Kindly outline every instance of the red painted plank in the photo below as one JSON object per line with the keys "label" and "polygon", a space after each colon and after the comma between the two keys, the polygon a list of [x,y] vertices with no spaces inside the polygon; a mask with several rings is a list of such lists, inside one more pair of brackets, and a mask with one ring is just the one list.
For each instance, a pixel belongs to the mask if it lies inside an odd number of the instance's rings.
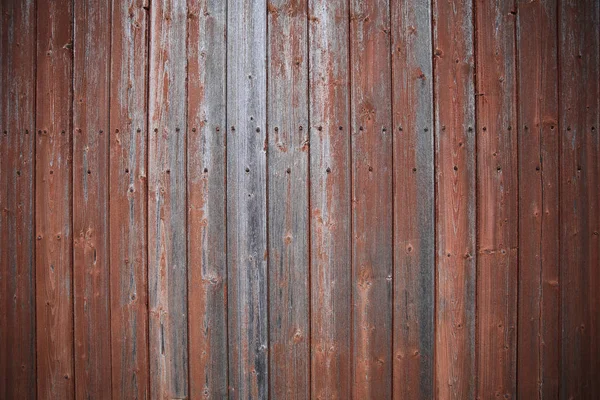
{"label": "red painted plank", "polygon": [[558,102],[557,25],[555,0],[546,0],[539,2],[519,1],[518,6],[517,21],[519,121],[523,134],[519,136],[519,275],[518,363],[517,370],[518,397],[530,399],[558,399],[559,359],[559,272],[558,181],[559,173]]}
{"label": "red painted plank", "polygon": [[475,287],[476,283],[475,224],[475,109],[474,86],[473,12],[471,1],[456,0],[452,2],[433,1],[434,72],[436,165],[436,263],[435,394],[437,398],[462,400],[475,398]]}
{"label": "red painted plank", "polygon": [[74,239],[73,246],[74,262],[73,266],[75,343],[75,381],[77,398],[104,399],[111,397],[111,348],[108,225],[108,172],[110,32],[110,2],[75,1],[74,60],[74,98],[73,121],[74,127],[73,150],[73,223]]}
{"label": "red painted plank", "polygon": [[188,228],[189,292],[190,398],[226,398],[228,390],[227,339],[227,285],[225,208],[226,186],[226,115],[224,111],[226,104],[226,3],[220,0],[204,1],[188,1],[188,135]]}
{"label": "red painted plank", "polygon": [[148,17],[147,3],[139,0],[113,1],[111,21],[112,30],[110,86],[110,221],[110,266],[112,377],[112,398],[117,399],[149,399],[147,264],[147,144],[148,137],[147,118]]}
{"label": "red painted plank", "polygon": [[35,305],[34,205],[35,137],[35,67],[36,48],[35,25],[35,1],[4,1],[0,7],[0,49],[1,59],[0,74],[1,78],[0,109],[0,146],[1,152],[0,185],[0,305],[2,309],[0,319],[0,399],[32,399],[36,397]]}
{"label": "red painted plank", "polygon": [[37,140],[36,145],[36,268],[37,382],[38,399],[74,399],[74,378],[73,294],[72,200],[72,83],[73,71],[72,60],[73,10],[71,1],[54,2],[38,2],[37,19],[37,76],[36,109]]}

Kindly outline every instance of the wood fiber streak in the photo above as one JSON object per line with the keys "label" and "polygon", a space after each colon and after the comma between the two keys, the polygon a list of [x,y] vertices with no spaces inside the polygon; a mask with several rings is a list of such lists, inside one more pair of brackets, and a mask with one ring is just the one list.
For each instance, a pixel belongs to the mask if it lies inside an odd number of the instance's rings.
{"label": "wood fiber streak", "polygon": [[477,216],[478,238],[477,321],[478,395],[481,399],[503,397],[516,398],[516,369],[517,277],[518,215],[517,102],[515,32],[516,9],[513,1],[500,2],[477,2],[476,28],[477,34],[477,193],[478,205]]}
{"label": "wood fiber streak", "polygon": [[227,398],[228,367],[227,362],[227,326],[226,209],[226,117],[226,2],[219,0],[201,1],[188,1],[188,135],[188,248],[188,264],[190,371],[190,398]]}
{"label": "wood fiber streak", "polygon": [[148,399],[149,395],[147,270],[148,266],[147,239],[147,173],[147,151],[148,129],[147,124],[148,42],[147,38],[148,20],[147,3],[143,0],[113,1],[111,23],[112,28],[110,92],[110,240],[111,339],[112,351],[112,399]]}
{"label": "wood fiber streak", "polygon": [[37,55],[36,128],[37,132],[36,153],[35,203],[36,247],[36,309],[37,391],[39,399],[71,399],[75,397],[74,384],[73,288],[72,186],[72,108],[73,94],[72,89],[73,67],[73,10],[71,1],[41,2],[37,6]]}
{"label": "wood fiber streak", "polygon": [[600,120],[599,115],[598,86],[600,81],[599,38],[599,22],[600,3],[594,0],[578,1],[562,0],[559,9],[559,81],[560,101],[559,110],[561,146],[560,169],[560,303],[561,311],[560,372],[559,390],[561,399],[596,398],[600,395],[599,338],[600,307],[598,289],[600,282],[599,235],[599,151],[598,132]]}
{"label": "wood fiber streak", "polygon": [[32,399],[36,397],[35,296],[34,198],[35,194],[35,71],[36,49],[35,24],[35,1],[4,1],[0,7],[0,51],[2,55],[0,65],[1,86],[0,93],[0,146],[2,153],[0,169],[0,306],[2,310],[0,320],[0,399]]}
{"label": "wood fiber streak", "polygon": [[75,2],[74,49],[73,126],[73,230],[74,234],[73,249],[74,258],[73,263],[75,345],[75,374],[76,398],[101,399],[111,398],[111,349],[110,310],[108,198],[109,100],[110,56],[110,3],[81,0]]}
{"label": "wood fiber streak", "polygon": [[444,1],[435,1],[433,7],[433,35],[435,83],[436,213],[436,262],[435,395],[441,399],[475,399],[475,335],[476,240],[475,155],[475,107],[474,84],[473,12],[471,2],[457,1],[451,4]]}
{"label": "wood fiber streak", "polygon": [[353,397],[357,399],[368,398],[391,398],[392,367],[391,363],[392,333],[393,260],[392,253],[393,245],[392,140],[390,26],[389,3],[385,0],[374,0],[366,1],[352,0],[350,7],[350,24],[352,143],[352,206],[353,336]]}
{"label": "wood fiber streak", "polygon": [[433,85],[431,32],[431,4],[410,0],[392,0],[392,22],[393,133],[394,139],[394,242],[393,359],[393,398],[398,399],[433,399],[434,304],[435,254],[434,207]]}
{"label": "wood fiber streak", "polygon": [[189,377],[188,358],[187,234],[186,153],[186,75],[187,59],[186,44],[187,6],[185,0],[165,0],[151,2],[149,88],[149,141],[148,232],[148,264],[150,395],[152,399],[187,398]]}
{"label": "wood fiber streak", "polygon": [[517,23],[519,121],[522,129],[519,138],[519,256],[518,353],[518,398],[537,399],[558,399],[559,361],[559,229],[558,174],[559,168],[558,85],[556,0],[533,2],[525,1],[518,2]]}
{"label": "wood fiber streak", "polygon": [[268,212],[269,298],[270,393],[273,399],[309,399],[310,395],[309,254],[308,158],[309,146],[307,78],[308,72],[307,35],[307,0],[271,0],[268,6],[268,119]]}
{"label": "wood fiber streak", "polygon": [[229,393],[232,398],[267,398],[269,386],[268,375],[268,336],[267,227],[267,137],[266,133],[267,69],[267,0],[239,0],[228,3],[227,64],[227,119],[228,123],[227,144],[227,215],[229,355]]}
{"label": "wood fiber streak", "polygon": [[311,397],[317,399],[351,399],[351,322],[352,297],[351,276],[350,144],[349,105],[350,100],[348,67],[349,59],[348,39],[349,31],[349,11],[347,2],[330,2],[326,0],[309,0],[309,100],[310,120],[313,127],[310,132],[310,200],[311,312]]}

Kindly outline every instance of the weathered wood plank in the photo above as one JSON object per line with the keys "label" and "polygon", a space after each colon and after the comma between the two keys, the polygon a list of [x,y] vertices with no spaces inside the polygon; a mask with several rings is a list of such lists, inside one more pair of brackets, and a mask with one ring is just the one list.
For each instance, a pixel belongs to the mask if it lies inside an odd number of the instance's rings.
{"label": "weathered wood plank", "polygon": [[188,394],[188,353],[187,252],[186,157],[186,70],[187,7],[185,0],[164,0],[151,2],[149,93],[149,142],[148,255],[149,305],[150,387],[151,397],[155,399],[172,398],[186,398]]}
{"label": "weathered wood plank", "polygon": [[194,0],[188,2],[189,9],[188,60],[188,164],[188,239],[189,281],[190,391],[190,398],[226,398],[228,393],[227,334],[227,257],[225,215],[226,173],[226,2],[219,0],[202,1]]}
{"label": "weathered wood plank", "polygon": [[353,250],[352,259],[353,283],[353,394],[353,398],[390,398],[392,383],[391,351],[392,347],[393,251],[393,196],[392,141],[390,25],[389,4],[387,0],[352,0],[350,6],[351,103],[352,139],[352,223]]}
{"label": "weathered wood plank", "polygon": [[433,399],[434,302],[435,296],[434,168],[433,127],[433,90],[431,10],[429,3],[410,0],[393,0],[391,5],[392,25],[393,131],[394,141],[394,300],[393,395],[395,399]]}
{"label": "weathered wood plank", "polygon": [[2,309],[0,321],[0,399],[34,399],[36,395],[35,303],[34,237],[35,105],[35,64],[36,60],[35,1],[3,1],[0,7],[0,51],[2,55],[0,65],[1,86],[0,101],[0,147],[1,151],[0,186],[0,301]]}
{"label": "weathered wood plank", "polygon": [[349,103],[350,99],[349,80],[349,10],[347,2],[330,2],[326,0],[309,0],[309,71],[310,120],[314,129],[310,129],[310,197],[311,217],[310,246],[311,270],[311,397],[321,399],[346,399],[352,396],[351,318],[352,302],[351,271],[350,146]]}
{"label": "weathered wood plank", "polygon": [[110,91],[110,261],[112,373],[112,395],[114,399],[149,399],[147,264],[147,215],[147,144],[148,136],[147,117],[148,19],[147,2],[143,0],[114,1],[112,5],[112,29]]}
{"label": "weathered wood plank", "polygon": [[108,233],[108,160],[110,37],[110,3],[79,0],[74,2],[74,88],[73,123],[74,127],[73,146],[73,268],[75,347],[75,381],[77,398],[104,399],[111,397],[111,356],[109,262]]}
{"label": "weathered wood plank", "polygon": [[523,134],[519,135],[519,248],[518,363],[517,370],[518,398],[537,399],[558,399],[559,359],[559,278],[558,179],[559,175],[558,116],[558,85],[556,0],[533,2],[524,0],[518,2],[517,23],[519,121]]}
{"label": "weathered wood plank", "polygon": [[71,399],[75,397],[74,382],[73,292],[72,225],[72,107],[73,95],[72,88],[73,66],[72,58],[73,8],[71,1],[38,2],[37,13],[37,69],[36,114],[37,137],[36,148],[36,198],[35,202],[36,238],[36,317],[37,335],[36,339],[37,359],[37,390],[39,399]]}
{"label": "weathered wood plank", "polygon": [[308,93],[307,0],[270,0],[268,7],[268,128],[268,212],[269,298],[270,396],[276,399],[310,399],[310,337],[309,248],[308,161],[309,143],[308,116]]}
{"label": "weathered wood plank", "polygon": [[478,249],[477,315],[477,377],[479,397],[516,397],[517,250],[518,242],[518,203],[517,114],[515,29],[516,9],[513,1],[500,2],[482,2],[477,4],[476,22],[477,42],[476,54],[477,72],[477,185],[478,207],[477,215]]}
{"label": "weathered wood plank", "polygon": [[227,84],[227,120],[229,126],[227,140],[227,216],[229,351],[229,391],[233,398],[266,398],[268,394],[268,312],[267,255],[266,150],[266,109],[267,87],[266,76],[267,38],[266,33],[267,5],[265,0],[241,0],[228,3]]}
{"label": "weathered wood plank", "polygon": [[580,1],[562,0],[559,6],[559,96],[559,121],[561,144],[560,173],[560,289],[561,324],[560,365],[561,373],[559,385],[560,398],[597,398],[600,393],[598,362],[599,354],[599,331],[598,286],[600,282],[599,235],[599,150],[598,143],[599,115],[598,86],[600,82],[599,37],[599,19],[600,3],[593,0]]}
{"label": "weathered wood plank", "polygon": [[473,13],[471,1],[458,0],[449,2],[435,0],[433,4],[434,72],[436,167],[436,299],[435,398],[464,400],[475,398],[475,337],[476,237],[475,216],[476,210],[475,187],[475,99],[474,94]]}

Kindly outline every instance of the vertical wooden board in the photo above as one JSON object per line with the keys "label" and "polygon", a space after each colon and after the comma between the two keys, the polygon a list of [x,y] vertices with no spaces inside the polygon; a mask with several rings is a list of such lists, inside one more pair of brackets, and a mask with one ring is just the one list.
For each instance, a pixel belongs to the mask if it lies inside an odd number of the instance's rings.
{"label": "vertical wooden board", "polygon": [[151,3],[149,95],[149,126],[151,130],[149,144],[148,255],[149,305],[150,389],[152,398],[186,398],[188,394],[187,256],[186,133],[186,41],[187,9],[185,0],[164,0]]}
{"label": "vertical wooden board", "polygon": [[407,0],[393,0],[391,8],[393,101],[394,171],[394,287],[393,318],[394,325],[393,370],[393,394],[395,399],[433,399],[434,302],[435,256],[434,204],[433,94],[431,9],[429,3]]}
{"label": "vertical wooden board", "polygon": [[188,63],[188,178],[187,187],[189,199],[188,209],[189,309],[190,373],[190,398],[226,398],[228,393],[227,336],[227,292],[225,204],[226,141],[226,2],[219,0],[202,1],[189,0]]}
{"label": "vertical wooden board", "polygon": [[478,397],[516,397],[516,358],[517,288],[518,204],[517,115],[515,27],[516,9],[513,1],[502,2],[481,2],[476,5],[476,21],[477,43],[476,55],[477,69],[477,187],[478,209],[477,213],[478,243],[477,315],[477,363]]}
{"label": "vertical wooden board", "polygon": [[274,399],[310,399],[310,343],[309,252],[308,155],[309,147],[307,78],[308,70],[307,23],[307,0],[271,0],[268,5],[268,128],[268,211],[269,299],[270,393]]}
{"label": "vertical wooden board", "polygon": [[547,0],[539,2],[519,1],[517,13],[518,83],[518,117],[522,131],[519,137],[519,252],[518,359],[517,371],[518,397],[530,399],[558,399],[559,357],[559,315],[558,258],[559,254],[558,203],[558,172],[559,149],[558,145],[557,40],[556,0]]}
{"label": "vertical wooden board", "polygon": [[72,137],[72,56],[73,12],[72,3],[68,1],[55,2],[39,2],[37,13],[37,69],[36,114],[37,135],[36,150],[36,258],[36,309],[37,385],[38,399],[74,399],[74,358],[72,268]]}
{"label": "vertical wooden board", "polygon": [[310,129],[310,198],[311,320],[311,395],[317,399],[349,399],[352,395],[351,319],[352,301],[351,273],[350,146],[349,103],[350,99],[349,80],[349,13],[348,2],[332,2],[325,0],[309,0],[309,117],[314,129]]}
{"label": "vertical wooden board", "polygon": [[36,397],[35,320],[34,228],[35,108],[35,63],[36,59],[35,14],[35,3],[31,1],[5,1],[1,7],[0,52],[2,59],[0,70],[2,78],[0,108],[1,149],[0,208],[0,296],[2,311],[0,334],[0,398],[13,399],[32,399]]}
{"label": "vertical wooden board", "polygon": [[355,398],[390,398],[392,383],[391,351],[392,347],[392,301],[393,239],[392,140],[390,26],[389,4],[387,0],[352,0],[350,7],[350,23],[352,146],[352,217],[353,252],[352,259],[353,283],[353,394]]}
{"label": "vertical wooden board", "polygon": [[116,399],[149,399],[147,266],[147,142],[148,138],[147,115],[148,19],[147,2],[143,0],[112,1],[112,25],[110,92],[110,219],[110,263],[112,378],[112,396]]}
{"label": "vertical wooden board", "polygon": [[267,38],[266,33],[267,5],[265,0],[241,0],[228,3],[227,64],[227,120],[229,126],[227,140],[227,223],[229,347],[229,390],[232,398],[268,398],[268,317],[266,187],[266,152],[267,148],[266,123],[266,76]]}
{"label": "vertical wooden board", "polygon": [[447,399],[475,399],[475,338],[476,234],[475,219],[476,215],[475,182],[475,106],[474,85],[473,10],[471,1],[456,0],[451,2],[435,0],[433,4],[435,130],[436,170],[436,260],[435,397]]}
{"label": "vertical wooden board", "polygon": [[600,312],[597,308],[599,263],[598,224],[599,187],[598,174],[598,125],[599,44],[598,15],[600,4],[596,1],[573,1],[565,0],[560,2],[559,15],[559,93],[560,97],[559,112],[561,136],[560,177],[560,238],[561,338],[560,361],[561,376],[559,384],[560,398],[594,398],[598,396],[598,335],[597,326]]}
{"label": "vertical wooden board", "polygon": [[74,233],[73,250],[73,262],[75,347],[75,372],[76,398],[105,399],[111,397],[111,356],[109,264],[108,233],[108,158],[110,39],[110,2],[74,1],[74,52],[73,123],[74,127],[73,146],[73,229]]}

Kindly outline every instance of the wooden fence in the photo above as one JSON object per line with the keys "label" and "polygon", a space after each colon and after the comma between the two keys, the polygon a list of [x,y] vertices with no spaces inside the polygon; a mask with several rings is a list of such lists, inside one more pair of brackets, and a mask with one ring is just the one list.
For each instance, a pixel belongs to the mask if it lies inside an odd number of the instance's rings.
{"label": "wooden fence", "polygon": [[600,2],[592,0],[132,0],[3,0],[1,4],[0,183],[0,399],[267,399],[600,399],[600,116]]}

